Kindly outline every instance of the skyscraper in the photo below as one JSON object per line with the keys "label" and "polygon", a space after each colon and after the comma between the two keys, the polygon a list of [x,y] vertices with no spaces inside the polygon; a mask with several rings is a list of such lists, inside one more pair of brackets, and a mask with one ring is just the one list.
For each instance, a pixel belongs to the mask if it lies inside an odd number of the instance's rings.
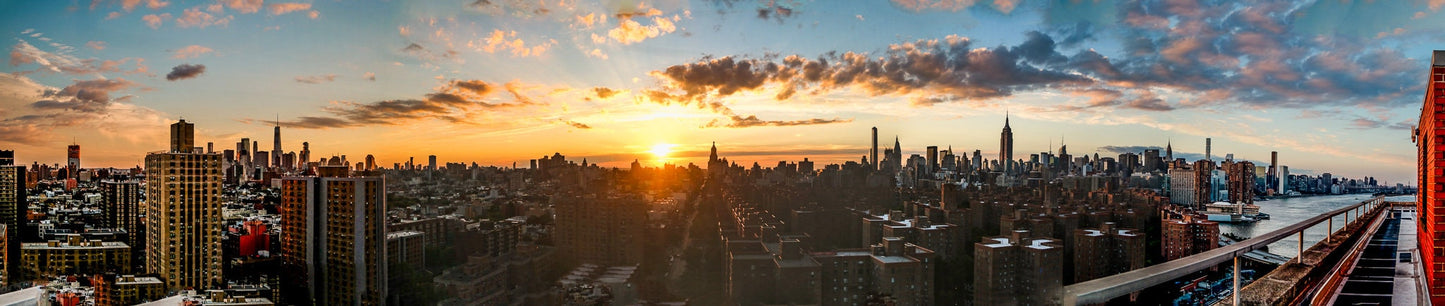
{"label": "skyscraper", "polygon": [[302,150],[299,154],[298,161],[299,165],[298,166],[303,168],[307,168],[307,163],[311,162],[310,157],[309,142],[303,142],[303,146]]}
{"label": "skyscraper", "polygon": [[123,229],[128,234],[126,243],[131,249],[132,257],[131,261],[133,265],[143,265],[142,261],[145,248],[145,229],[141,217],[143,216],[140,198],[140,190],[141,186],[138,181],[125,181],[105,180],[100,182],[104,203],[103,210],[106,215],[105,226]]}
{"label": "skyscraper", "polygon": [[20,255],[19,231],[24,223],[27,208],[26,197],[26,176],[27,172],[24,165],[14,165],[14,151],[6,150],[0,150],[0,234],[4,235],[3,251],[4,258],[0,262],[0,277],[3,277],[3,283],[7,285],[12,283],[16,277],[15,272],[19,271]]}
{"label": "skyscraper", "polygon": [[428,164],[427,169],[433,171],[438,170],[437,165],[437,159],[436,155],[430,155],[428,160]]}
{"label": "skyscraper", "polygon": [[271,151],[271,166],[277,168],[289,168],[289,165],[284,165],[282,162],[282,154],[283,154],[281,142],[281,129],[279,125],[279,119],[274,127],[273,148]]}
{"label": "skyscraper", "polygon": [[212,288],[221,284],[221,239],[222,223],[220,194],[221,186],[221,170],[220,155],[194,152],[193,124],[181,120],[171,126],[171,146],[169,151],[149,154],[145,158],[147,187],[146,232],[149,236],[146,247],[146,268],[148,272],[158,274],[170,289],[194,288],[199,289]]}
{"label": "skyscraper", "polygon": [[1172,140],[1166,143],[1165,154],[1164,160],[1165,164],[1170,164],[1174,162],[1174,159],[1172,155]]}
{"label": "skyscraper", "polygon": [[68,146],[67,159],[67,165],[69,176],[73,178],[78,178],[78,170],[81,169],[80,160],[80,146],[77,144],[73,144]]}
{"label": "skyscraper", "polygon": [[870,152],[870,157],[869,161],[873,164],[869,165],[871,169],[875,171],[879,169],[881,164],[878,158],[878,131],[876,127],[872,127],[872,144]]}
{"label": "skyscraper", "polygon": [[999,159],[1000,166],[1004,167],[1005,169],[1009,168],[1009,164],[1013,158],[1013,135],[1007,114],[1006,115],[1005,125],[1002,130],[1000,144],[1001,145]]}
{"label": "skyscraper", "polygon": [[927,166],[925,168],[927,173],[931,173],[936,172],[939,168],[939,154],[937,146],[927,146],[926,149]]}
{"label": "skyscraper", "polygon": [[384,305],[387,290],[385,177],[367,172],[352,172],[336,157],[332,157],[325,165],[317,167],[316,176],[289,177],[282,179],[281,196],[282,227],[281,252],[282,264],[294,274],[285,278],[282,292],[287,298],[286,304],[307,305]]}
{"label": "skyscraper", "polygon": [[894,164],[892,165],[895,170],[902,169],[903,162],[902,158],[901,145],[897,136],[895,136],[895,143],[893,151],[894,155],[890,158]]}
{"label": "skyscraper", "polygon": [[1212,139],[1210,138],[1206,138],[1206,150],[1205,159],[1207,160],[1211,160],[1212,162]]}

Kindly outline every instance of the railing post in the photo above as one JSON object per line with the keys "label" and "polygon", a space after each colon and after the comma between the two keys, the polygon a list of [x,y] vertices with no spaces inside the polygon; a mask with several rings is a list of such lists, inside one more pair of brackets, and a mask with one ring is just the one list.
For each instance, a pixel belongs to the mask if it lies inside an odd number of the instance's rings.
{"label": "railing post", "polygon": [[1237,253],[1233,258],[1233,305],[1237,306],[1240,305],[1240,297],[1241,293],[1240,288],[1240,281],[1239,258]]}
{"label": "railing post", "polygon": [[1301,229],[1298,233],[1298,249],[1296,258],[1298,263],[1302,265],[1304,264],[1303,259],[1303,242],[1304,244],[1303,237],[1304,229]]}
{"label": "railing post", "polygon": [[1332,235],[1334,231],[1333,226],[1333,217],[1335,216],[1330,216],[1327,220],[1326,242],[1328,243],[1332,242]]}

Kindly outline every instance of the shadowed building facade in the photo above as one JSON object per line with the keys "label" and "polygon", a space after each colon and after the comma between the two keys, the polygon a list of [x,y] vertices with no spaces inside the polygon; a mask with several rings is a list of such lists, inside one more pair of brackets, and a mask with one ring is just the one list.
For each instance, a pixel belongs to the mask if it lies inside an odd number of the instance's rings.
{"label": "shadowed building facade", "polygon": [[1062,246],[1058,244],[1058,240],[1043,238],[1031,238],[1028,230],[1015,230],[1008,236],[986,238],[975,244],[974,277],[974,305],[1057,305],[1062,292],[1062,281],[1064,256]]}
{"label": "shadowed building facade", "polygon": [[332,157],[326,166],[317,167],[317,176],[283,177],[281,187],[282,242],[281,263],[290,273],[285,279],[282,292],[287,304],[341,305],[382,305],[386,302],[387,285],[387,270],[385,177],[367,172],[352,172],[336,157]]}

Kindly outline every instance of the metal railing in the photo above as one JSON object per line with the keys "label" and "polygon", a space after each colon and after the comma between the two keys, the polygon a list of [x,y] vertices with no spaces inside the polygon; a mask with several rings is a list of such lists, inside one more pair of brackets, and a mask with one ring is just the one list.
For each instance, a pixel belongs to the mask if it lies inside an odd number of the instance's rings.
{"label": "metal railing", "polygon": [[[1334,210],[1247,240],[1182,258],[1110,276],[1070,285],[1063,288],[1062,305],[1077,305],[1103,303],[1117,297],[1136,292],[1233,260],[1235,271],[1238,271],[1239,257],[1251,251],[1263,248],[1290,235],[1299,235],[1299,245],[1297,256],[1292,261],[1302,260],[1304,239],[1303,232],[1321,223],[1328,224],[1324,242],[1330,241],[1336,230],[1333,225],[1334,216],[1345,215],[1346,225],[1351,224],[1364,214],[1372,214],[1382,207],[1384,197],[1380,196]],[[1240,286],[1237,272],[1236,272],[1232,292],[1238,293]],[[1239,304],[1239,295],[1233,294],[1235,305]]]}

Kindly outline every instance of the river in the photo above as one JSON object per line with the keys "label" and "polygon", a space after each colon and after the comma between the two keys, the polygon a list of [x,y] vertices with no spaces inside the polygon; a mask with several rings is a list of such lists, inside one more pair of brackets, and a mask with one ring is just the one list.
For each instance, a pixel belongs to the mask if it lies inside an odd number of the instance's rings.
{"label": "river", "polygon": [[[1260,211],[1271,215],[1271,219],[1252,223],[1220,224],[1221,233],[1230,233],[1247,238],[1252,238],[1281,228],[1338,208],[1358,203],[1370,198],[1370,194],[1352,194],[1346,195],[1300,197],[1254,202],[1260,207]],[[1270,253],[1292,258],[1297,254],[1298,235],[1291,235],[1269,245]],[[1323,222],[1304,232],[1304,238],[1307,248],[1325,238],[1325,228],[1328,224]],[[1414,196],[1388,197],[1388,201],[1414,201]],[[1334,217],[1334,224],[1336,231],[1344,222],[1344,215]]]}

